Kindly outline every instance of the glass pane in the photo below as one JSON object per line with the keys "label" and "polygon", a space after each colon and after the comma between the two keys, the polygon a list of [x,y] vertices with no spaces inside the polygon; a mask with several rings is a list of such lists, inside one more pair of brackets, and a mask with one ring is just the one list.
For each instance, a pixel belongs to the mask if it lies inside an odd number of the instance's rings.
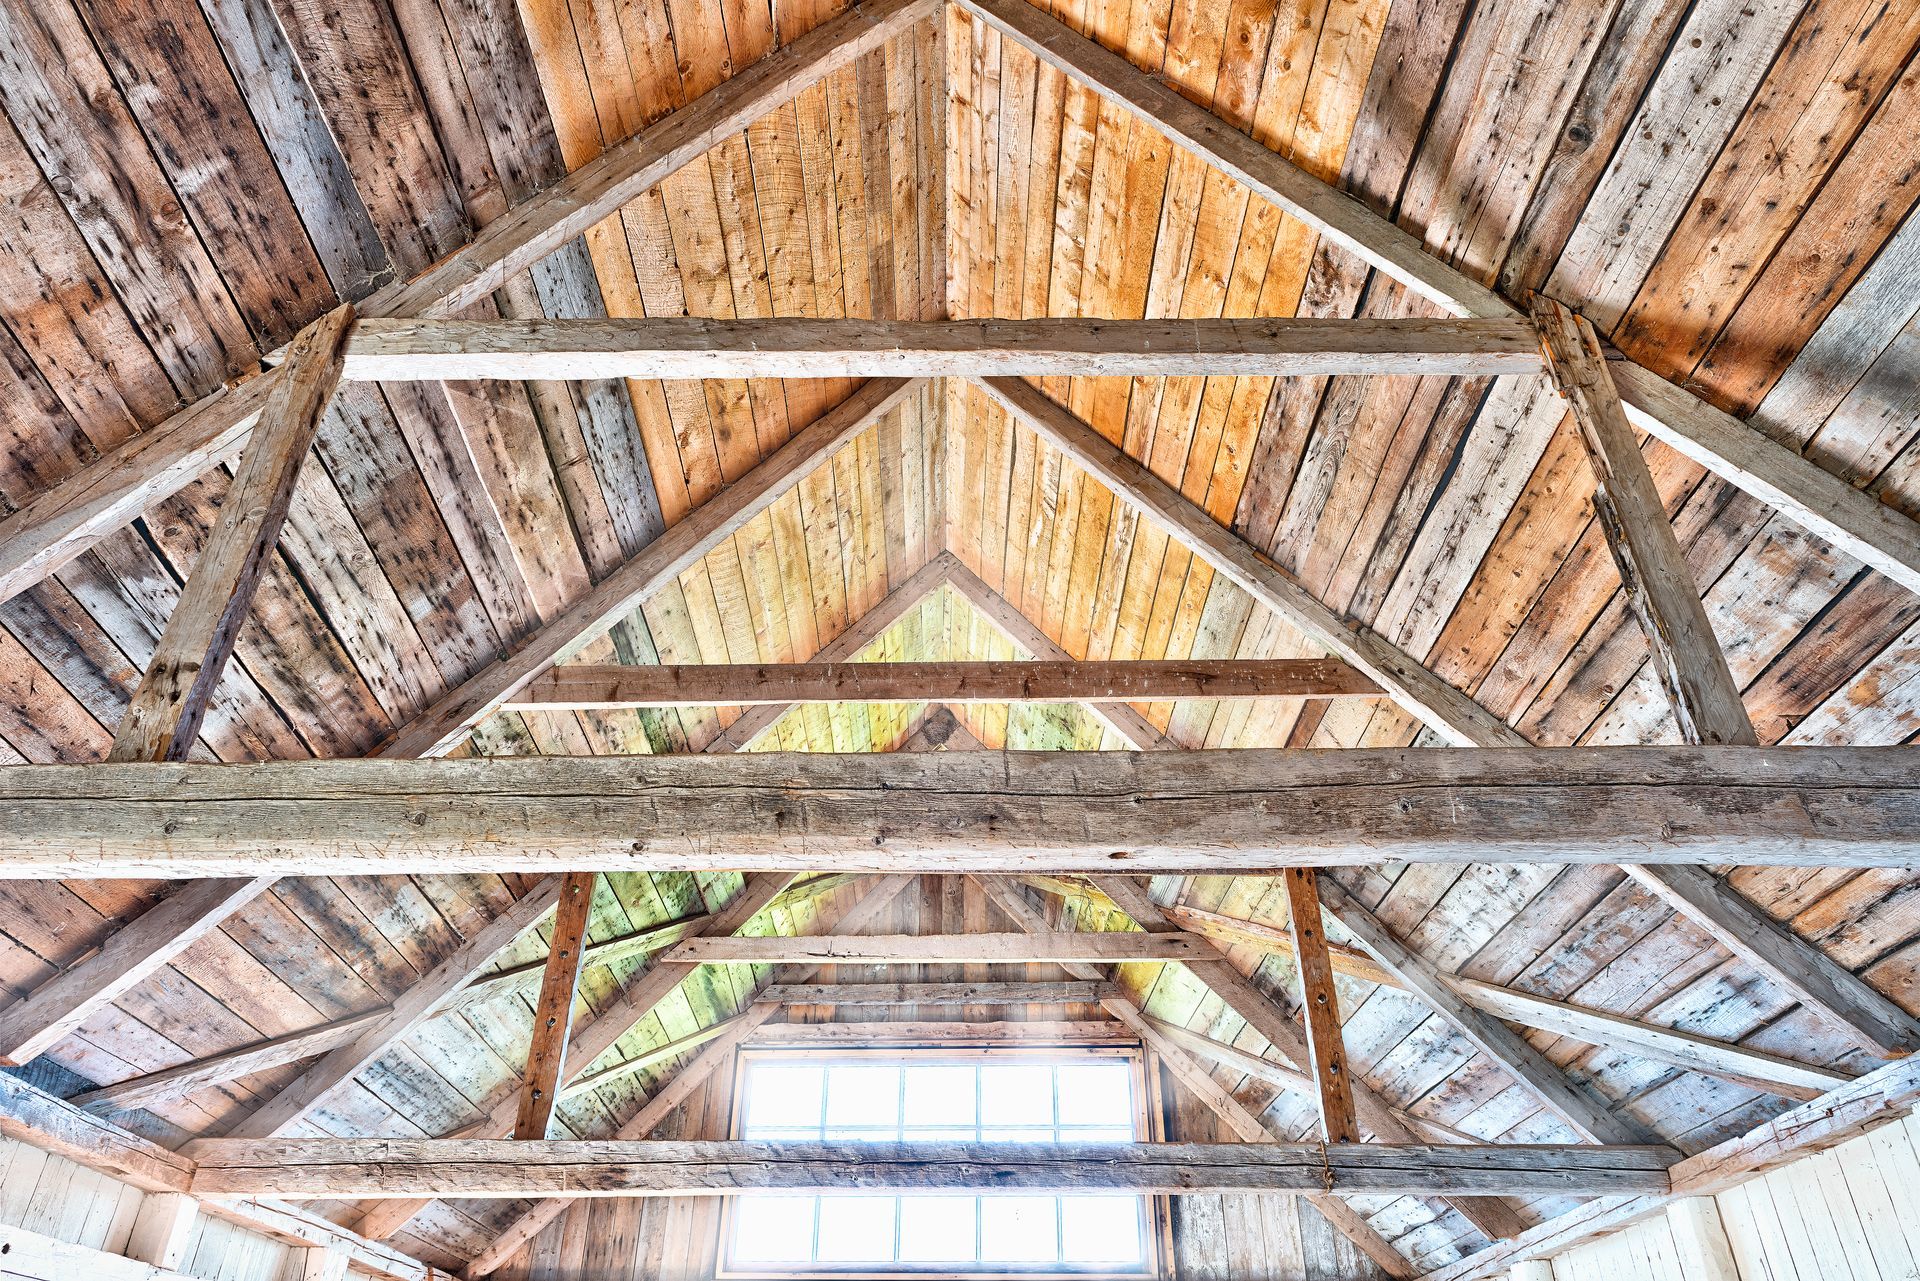
{"label": "glass pane", "polygon": [[828,1196],[820,1198],[819,1227],[817,1258],[824,1262],[888,1262],[893,1261],[896,1197]]}
{"label": "glass pane", "polygon": [[1047,1143],[1054,1142],[1055,1131],[1049,1128],[1013,1129],[994,1129],[981,1131],[981,1140],[989,1142]]}
{"label": "glass pane", "polygon": [[1058,1260],[1058,1246],[1055,1197],[988,1196],[981,1198],[981,1259],[994,1262],[1052,1262]]}
{"label": "glass pane", "polygon": [[971,1126],[975,1120],[975,1068],[970,1065],[910,1065],[905,1068],[905,1107],[904,1124],[908,1126]]}
{"label": "glass pane", "polygon": [[1050,1125],[1054,1122],[1053,1106],[1052,1067],[1006,1064],[987,1064],[980,1067],[981,1124],[998,1126]]}
{"label": "glass pane", "polygon": [[768,1196],[756,1195],[736,1197],[733,1218],[734,1229],[733,1258],[738,1263],[766,1264],[807,1262],[811,1257],[813,1239],[815,1196]]}
{"label": "glass pane", "polygon": [[746,1125],[750,1130],[762,1127],[819,1126],[823,1072],[819,1066],[755,1064],[749,1074]]}
{"label": "glass pane", "polygon": [[1064,1065],[1058,1068],[1059,1123],[1063,1125],[1082,1125],[1131,1126],[1133,1118],[1131,1091],[1132,1072],[1127,1064],[1117,1062],[1085,1065]]}
{"label": "glass pane", "polygon": [[900,1069],[893,1065],[835,1065],[828,1071],[826,1121],[829,1126],[897,1126],[899,1118]]}
{"label": "glass pane", "polygon": [[1115,1263],[1138,1264],[1142,1257],[1140,1201],[1132,1196],[1074,1196],[1061,1199],[1063,1257],[1077,1263]]}
{"label": "glass pane", "polygon": [[969,1128],[939,1129],[934,1128],[920,1129],[911,1129],[905,1132],[905,1139],[910,1142],[973,1142],[978,1138],[977,1130]]}
{"label": "glass pane", "polygon": [[765,1141],[812,1141],[821,1137],[818,1125],[803,1127],[788,1127],[754,1126],[750,1125],[744,1128],[743,1138]]}
{"label": "glass pane", "polygon": [[976,1257],[976,1198],[969,1196],[907,1196],[900,1200],[900,1260],[908,1262],[972,1262]]}
{"label": "glass pane", "polygon": [[1134,1141],[1135,1136],[1132,1128],[1090,1128],[1062,1129],[1059,1133],[1059,1139],[1064,1142],[1114,1142],[1129,1143]]}

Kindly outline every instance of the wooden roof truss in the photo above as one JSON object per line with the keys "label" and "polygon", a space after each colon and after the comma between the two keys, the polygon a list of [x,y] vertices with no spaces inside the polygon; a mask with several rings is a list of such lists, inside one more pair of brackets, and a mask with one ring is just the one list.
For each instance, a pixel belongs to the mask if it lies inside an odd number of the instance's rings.
{"label": "wooden roof truss", "polygon": [[[970,875],[1024,935],[856,939],[912,874],[880,871],[856,906],[815,918],[816,940],[739,936],[767,908],[876,871],[854,858],[822,882],[772,845],[738,897],[717,911],[591,945],[584,936],[593,867],[556,868],[389,1007],[89,1092],[80,1106],[136,1107],[280,1064],[313,1062],[224,1136],[165,1154],[75,1108],[9,1083],[1,1129],[42,1140],[88,1126],[87,1160],[186,1201],[276,1194],[372,1196],[350,1252],[362,1271],[426,1277],[379,1246],[439,1195],[541,1196],[471,1267],[494,1270],[563,1210],[567,1194],[685,1187],[684,1149],[649,1141],[662,1119],[785,1004],[1094,1001],[1209,1107],[1243,1146],[1178,1153],[1190,1173],[1173,1178],[1144,1147],[1125,1168],[1073,1153],[993,1155],[1038,1188],[1103,1176],[1150,1191],[1205,1185],[1302,1192],[1391,1276],[1415,1270],[1339,1193],[1408,1192],[1444,1196],[1494,1244],[1435,1277],[1463,1281],[1824,1144],[1917,1097],[1915,1071],[1901,1064],[1862,1078],[1449,974],[1419,956],[1309,853],[1289,864],[1290,932],[1154,901],[1144,881],[1098,868],[1092,846],[1034,875],[1018,814],[983,824],[915,793],[893,765],[821,765],[821,786],[892,788],[964,838],[935,869]],[[280,526],[322,410],[341,379],[878,376],[639,552],[579,600],[397,731],[366,763],[313,769],[326,787],[407,786],[440,768],[462,770],[456,789],[482,780],[467,763],[397,767],[446,754],[502,705],[644,706],[648,701],[754,704],[705,749],[719,756],[751,748],[800,700],[889,697],[933,704],[903,745],[953,753],[982,747],[945,703],[1030,693],[1033,673],[873,670],[650,671],[648,686],[566,661],[933,377],[960,378],[1330,655],[1304,664],[1221,666],[1207,677],[1268,696],[1286,679],[1303,696],[1386,696],[1458,749],[1526,749],[1525,738],[1391,642],[1350,620],[1025,378],[1064,375],[1550,373],[1569,404],[1600,483],[1595,508],[1687,743],[1701,749],[1757,742],[1634,435],[1644,430],[1900,584],[1920,591],[1920,525],[1602,345],[1586,320],[1546,298],[1523,309],[1428,254],[1417,239],[1023,0],[952,2],[1456,319],[1239,321],[470,320],[449,318],[803,88],[940,10],[933,0],[865,0],[504,215],[428,271],[315,321],[267,368],[179,412],[0,523],[0,596],[25,588],[238,450],[235,486],[115,739],[111,762],[184,762]],[[538,977],[542,995],[526,1080],[487,1101],[485,1119],[444,1140],[366,1142],[295,1135],[323,1098],[435,1017]],[[1580,1143],[1552,1149],[1490,1146],[1401,1112],[1345,1064],[1333,984],[1336,971],[1413,992],[1564,1122]],[[1622,863],[1628,873],[1870,1053],[1899,1057],[1920,1048],[1920,1024],[1696,864],[1732,860],[1710,841]],[[1685,1161],[1555,1066],[1508,1023],[1605,1043],[1805,1101],[1818,1112]],[[27,1063],[273,884],[264,874],[195,881],[0,1016],[0,1055]],[[932,593],[952,590],[1124,743],[1146,754],[1179,749],[1129,703],[1181,694],[1139,681],[1196,679],[1162,665],[1082,665],[947,551],[817,654],[816,665],[849,661]],[[1840,751],[1775,767],[1784,798],[1847,772],[1866,864],[1911,860],[1912,784],[1891,764]],[[658,1050],[606,1065],[607,1053],[699,964],[780,961],[731,1018]],[[1177,959],[1267,1042],[1259,1053],[1160,1023],[1111,979],[1106,963]],[[1068,982],[941,990],[932,985],[810,986],[814,960],[1063,962]],[[544,1139],[556,1101],[686,1053],[682,1070],[590,1157]],[[1742,768],[1730,757],[1649,752],[1610,775],[1590,762],[1514,765],[1602,792]],[[1294,1148],[1212,1075],[1211,1062],[1315,1099],[1324,1144]],[[16,834],[39,874],[78,874],[60,860],[124,819],[130,845],[152,835],[108,806]],[[609,1010],[571,1018],[581,968],[644,952],[656,959]],[[1226,958],[1220,937],[1296,958],[1303,1020]],[[1833,855],[1832,819],[1786,831],[1765,811],[1734,839],[1746,861],[1769,839],[1793,862]],[[1104,903],[1141,933],[1065,933],[1028,894],[1021,875],[1051,895]],[[1470,751],[1434,768],[1399,761],[1400,773],[1506,805],[1487,756]],[[1499,1197],[1543,1188],[1625,1197],[1529,1229]],[[86,784],[23,768],[0,780],[16,813],[71,803]],[[830,1185],[835,1154],[804,1150],[752,1162],[770,1187]],[[486,974],[496,956],[564,903],[547,962]],[[323,794],[286,870],[333,868]],[[929,762],[932,789],[966,795],[978,761]],[[182,805],[211,824],[245,803],[206,787]],[[1249,796],[1259,755],[1204,766]],[[1196,767],[1159,754],[1137,770],[1143,791]],[[924,1187],[922,1166],[869,1162],[864,1177]],[[1046,815],[1076,814],[1090,831],[1111,814],[1066,793]],[[775,791],[745,758],[715,772],[743,790]],[[689,805],[686,833],[726,832],[723,813]],[[1526,840],[1486,829],[1486,857],[1520,857]],[[711,1143],[700,1155],[748,1178],[738,1151]],[[808,831],[804,787],[787,784],[782,802]],[[1706,782],[1702,814],[1745,784]],[[1412,825],[1401,845],[1463,833]],[[205,875],[190,855],[159,869]],[[1329,942],[1329,920],[1358,945]]]}

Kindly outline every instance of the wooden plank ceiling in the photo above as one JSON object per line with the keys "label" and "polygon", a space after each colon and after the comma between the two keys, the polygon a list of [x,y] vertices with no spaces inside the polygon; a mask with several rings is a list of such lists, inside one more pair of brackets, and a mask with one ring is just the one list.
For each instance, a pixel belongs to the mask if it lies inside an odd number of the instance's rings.
{"label": "wooden plank ceiling", "polygon": [[[1064,0],[1049,11],[1420,235],[1433,251],[1512,296],[1539,288],[1577,307],[1628,354],[1909,513],[1920,512],[1920,216],[1920,6],[1893,0]],[[335,302],[412,275],[515,204],[833,15],[828,0],[0,0],[0,514],[246,369]],[[1400,316],[1438,313],[1017,46],[953,10],[813,85],[470,310],[472,316]],[[329,410],[195,755],[225,761],[362,754],[848,394],[850,382],[347,383]],[[1589,463],[1546,378],[1058,379],[1043,388],[1356,620],[1366,622],[1541,744],[1675,742],[1676,731],[1591,511]],[[1318,652],[958,380],[928,385],[579,656],[583,662],[781,663],[810,659],[947,551],[1075,658],[1292,657]],[[1871,1061],[1613,868],[1392,866],[1336,879],[1437,968],[1852,1071]],[[95,1083],[115,1082],[388,1004],[527,887],[514,876],[285,880],[55,1047],[47,1061]],[[1920,601],[1655,443],[1646,453],[1762,743],[1897,744],[1920,734]],[[219,468],[0,608],[0,764],[101,759],[229,485]],[[1341,975],[1351,1067],[1397,1106],[1484,1139],[1565,1141],[1566,1127],[1408,993]],[[447,1135],[524,1065],[532,991],[435,1020],[312,1118],[321,1133]],[[1734,869],[1734,886],[1914,1010],[1917,883],[1909,873]],[[1536,1033],[1533,1043],[1636,1123],[1693,1152],[1778,1111],[1783,1099],[1630,1054]],[[21,995],[156,901],[157,882],[0,883],[0,984]],[[1430,741],[1388,701],[1157,704],[1139,709],[1180,747],[1381,745]],[[461,751],[556,754],[700,751],[734,713],[671,711],[494,714]],[[976,603],[938,586],[845,656],[927,661],[1027,656]],[[782,715],[757,749],[864,751],[925,744],[918,705],[811,705]],[[598,943],[722,904],[738,877],[603,876],[589,936]],[[968,707],[958,717],[989,748],[1123,747],[1106,723],[1076,706]],[[145,1125],[173,1135],[218,1133],[298,1072],[292,1064],[152,1104]],[[1448,1262],[1483,1238],[1442,1202],[1361,1200],[1376,1227],[1423,1267]],[[1178,964],[1127,970],[1154,1015],[1256,1050],[1265,1044]],[[620,1045],[631,1057],[731,1013],[752,974],[705,969]],[[522,1205],[434,1205],[397,1240],[437,1263],[471,1258]],[[896,902],[875,931],[1012,929],[976,889],[931,881]],[[1159,888],[1193,908],[1284,925],[1278,880],[1204,877]],[[672,1070],[669,1061],[561,1103],[562,1124],[582,1135],[612,1129]],[[1278,1133],[1311,1132],[1313,1101],[1235,1076]],[[1246,946],[1229,955],[1279,994],[1296,991],[1290,959]],[[643,961],[588,966],[580,990],[598,1009]],[[1076,890],[1064,910],[1081,929],[1124,926],[1104,897]],[[758,928],[798,933],[833,895],[780,907]],[[542,956],[529,934],[499,964]]]}

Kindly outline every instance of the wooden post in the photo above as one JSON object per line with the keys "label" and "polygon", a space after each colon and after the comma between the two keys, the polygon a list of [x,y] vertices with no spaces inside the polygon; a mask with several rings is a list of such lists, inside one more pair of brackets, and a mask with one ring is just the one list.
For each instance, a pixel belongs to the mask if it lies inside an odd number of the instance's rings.
{"label": "wooden post", "polygon": [[1428,961],[1412,952],[1379,918],[1331,879],[1324,888],[1328,912],[1346,928],[1381,966],[1393,974],[1406,989],[1415,993],[1466,1038],[1589,1142],[1612,1144],[1643,1143],[1644,1137],[1635,1126],[1612,1113],[1604,1102],[1569,1080],[1553,1062],[1499,1019],[1488,1016],[1466,1001]]}
{"label": "wooden post", "polygon": [[597,879],[596,872],[568,873],[562,880],[545,973],[541,986],[514,1136],[521,1139],[545,1139],[557,1098],[572,1026],[573,1010]]}
{"label": "wooden post", "polygon": [[184,1193],[152,1192],[145,1195],[138,1209],[128,1242],[123,1252],[127,1257],[167,1271],[177,1271],[184,1260],[198,1214],[198,1204],[193,1197]]}
{"label": "wooden post", "polygon": [[1316,872],[1310,868],[1292,868],[1285,874],[1290,910],[1289,930],[1293,939],[1302,992],[1303,1011],[1307,1028],[1310,1065],[1316,1082],[1322,1133],[1327,1143],[1361,1142],[1346,1060],[1332,967],[1323,927]]}
{"label": "wooden post", "polygon": [[1676,1200],[1667,1207],[1667,1219],[1679,1258],[1681,1275],[1691,1281],[1742,1281],[1716,1202],[1712,1196],[1696,1196]]}
{"label": "wooden post", "polygon": [[297,1263],[297,1281],[346,1281],[349,1264],[349,1256],[346,1251],[337,1247],[315,1247],[300,1251]]}
{"label": "wooden post", "polygon": [[216,524],[181,593],[146,672],[118,728],[109,760],[117,761],[184,760],[199,731],[210,696],[229,659],[265,563],[274,552],[302,463],[341,375],[342,359],[355,314],[351,304],[343,304],[306,327],[292,342],[286,370],[276,384],[238,466]]}

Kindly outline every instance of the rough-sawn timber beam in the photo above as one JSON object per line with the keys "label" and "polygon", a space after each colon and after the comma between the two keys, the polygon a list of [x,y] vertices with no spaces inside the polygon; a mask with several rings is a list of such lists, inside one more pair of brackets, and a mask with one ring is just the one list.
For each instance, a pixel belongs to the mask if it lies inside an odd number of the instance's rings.
{"label": "rough-sawn timber beam", "polygon": [[1211,944],[1199,936],[1182,934],[994,933],[977,932],[954,935],[923,935],[706,937],[688,940],[675,948],[674,957],[709,964],[764,964],[787,963],[877,965],[916,964],[1000,964],[1107,963],[1193,959],[1216,956]]}
{"label": "rough-sawn timber beam", "polygon": [[476,673],[402,728],[375,754],[403,758],[435,756],[451,748],[471,726],[552,666],[567,659],[798,484],[850,440],[904,403],[918,386],[917,382],[874,378],[861,387],[647,545],[583,597],[504,656]]}
{"label": "rough-sawn timber beam", "polygon": [[[392,1006],[378,1007],[297,1032],[262,1040],[99,1087],[71,1098],[78,1107],[101,1108],[143,1107],[160,1100],[181,1097],[216,1084],[320,1055],[350,1040],[389,1014]],[[588,945],[584,963],[603,966],[661,951],[693,934],[712,927],[717,917],[705,913],[664,922]],[[472,1004],[527,989],[544,976],[546,961],[536,960],[489,974],[467,986],[436,1010],[436,1018]],[[782,891],[770,904],[775,907],[792,906],[836,889],[857,878],[848,875],[817,878]]]}
{"label": "rough-sawn timber beam", "polygon": [[[1036,57],[1128,112],[1414,292],[1462,317],[1517,318],[1522,312],[1500,295],[1429,253],[1417,237],[1279,155],[1116,54],[1074,31],[1028,0],[954,0],[960,9],[1028,48]],[[1629,360],[1615,360],[1615,378],[1633,423],[1845,552],[1920,593],[1920,524],[1690,393]]]}
{"label": "rough-sawn timber beam", "polygon": [[[1112,491],[1166,529],[1171,536],[1279,616],[1374,679],[1403,708],[1452,742],[1486,747],[1525,746],[1527,741],[1474,701],[1377,634],[1337,616],[1276,565],[1111,442],[1023,380],[997,378],[980,384],[1002,407],[1069,456]],[[1837,1020],[1857,1043],[1884,1054],[1907,1054],[1920,1044],[1920,1022],[1754,906],[1724,890],[1707,894],[1687,877],[1662,877],[1651,859],[1622,858],[1626,868],[1731,950],[1752,956],[1763,971],[1805,1003]]]}
{"label": "rough-sawn timber beam", "polygon": [[[378,754],[389,757],[429,756],[450,748],[469,727],[527,681],[574,652],[640,604],[812,472],[846,442],[899,405],[917,384],[875,379],[868,382],[629,559],[579,601],[407,723]],[[96,954],[48,981],[0,1018],[10,1049],[23,1055],[40,1052],[111,999],[136,984],[271,885],[272,878],[251,867],[223,893],[201,890],[163,902],[152,923],[136,922]]]}
{"label": "rough-sawn timber beam", "polygon": [[[955,558],[946,580],[951,589],[1012,644],[1036,660],[1072,661],[1072,656],[1021,611]],[[1142,751],[1178,750],[1180,746],[1160,732],[1148,719],[1128,703],[1095,701],[1086,702],[1086,710],[1129,746]]]}
{"label": "rough-sawn timber beam", "polygon": [[[1130,994],[1122,993],[1101,1001],[1104,1009],[1158,1055],[1162,1066],[1216,1114],[1229,1132],[1245,1142],[1273,1142],[1280,1138],[1266,1128],[1264,1122],[1215,1080],[1205,1065],[1160,1034]],[[1398,1281],[1413,1274],[1404,1256],[1358,1211],[1341,1198],[1324,1194],[1308,1196],[1308,1202],[1384,1271]],[[975,878],[990,900],[1020,928],[1032,934],[1047,930],[1047,919],[1030,903],[1016,882],[1000,875]],[[1065,971],[1074,978],[1097,978],[1102,973],[1098,967],[1070,964]],[[1462,1212],[1475,1205],[1498,1206],[1495,1200],[1461,1198]],[[1489,1240],[1500,1238],[1489,1230]]]}
{"label": "rough-sawn timber beam", "polygon": [[[195,1167],[191,1159],[80,1109],[13,1076],[0,1073],[0,1135],[151,1193],[187,1193]],[[258,1197],[203,1199],[201,1211],[287,1242],[346,1250],[354,1270],[399,1281],[444,1281],[446,1275],[391,1247],[367,1239],[296,1206]]]}
{"label": "rough-sawn timber beam", "polygon": [[488,1198],[729,1194],[749,1189],[828,1193],[882,1189],[1063,1193],[1103,1190],[1182,1194],[1257,1192],[1374,1195],[1628,1195],[1667,1191],[1667,1150],[1658,1148],[1597,1146],[1310,1144],[853,1143],[762,1141],[555,1141],[360,1139],[201,1139],[182,1149],[195,1163],[191,1189],[200,1196],[257,1195],[312,1197],[407,1195]]}
{"label": "rough-sawn timber beam", "polygon": [[[753,63],[691,103],[609,150],[486,227],[475,239],[406,283],[395,283],[359,303],[362,317],[417,317],[454,313],[493,292],[519,273],[765,114],[795,99],[802,91],[939,11],[935,0],[865,0]],[[269,368],[202,399],[108,453],[0,522],[0,601],[20,592],[239,450],[282,374]]]}
{"label": "rough-sawn timber beam", "polygon": [[1456,745],[1528,747],[1524,737],[1381,635],[1343,618],[1313,596],[1299,581],[1112,442],[1030,384],[1019,379],[992,378],[976,383],[997,406],[1055,448],[1267,609],[1376,683],[1385,695]]}
{"label": "rough-sawn timber beam", "polygon": [[[1836,1071],[1748,1047],[1540,996],[1514,988],[1443,974],[1441,978],[1476,1008],[1503,1019],[1595,1045],[1614,1048],[1801,1101],[1813,1099],[1852,1080],[1856,1074]],[[1263,924],[1179,905],[1163,908],[1167,919],[1182,928],[1291,957],[1293,946],[1285,931]],[[1400,987],[1401,981],[1357,948],[1330,944],[1329,956],[1336,971],[1368,982]],[[1050,893],[1077,893],[1082,891],[1052,878],[1023,878]]]}
{"label": "rough-sawn timber beam", "polygon": [[748,706],[838,702],[1061,703],[1108,700],[1146,702],[1190,699],[1227,700],[1380,696],[1378,687],[1345,663],[1331,659],[1222,659],[1218,660],[879,662],[711,665],[567,665],[554,668],[506,701],[504,707],[555,710],[604,710],[690,706]]}
{"label": "rough-sawn timber beam", "polygon": [[367,380],[671,378],[675,379],[984,376],[1284,376],[1350,374],[1420,374],[1478,376],[1539,373],[1541,356],[1529,326],[1515,320],[1262,318],[1117,320],[1064,318],[873,322],[862,319],[624,319],[459,320],[433,319],[370,319],[356,328],[346,361],[346,378]]}
{"label": "rough-sawn timber beam", "polygon": [[1920,1058],[1910,1058],[1884,1066],[1813,1101],[1794,1107],[1746,1134],[1728,1140],[1671,1166],[1669,1190],[1623,1200],[1597,1200],[1545,1221],[1510,1241],[1499,1242],[1462,1260],[1427,1273],[1422,1281],[1475,1281],[1496,1276],[1523,1261],[1556,1255],[1596,1236],[1612,1232],[1659,1213],[1679,1198],[1711,1195],[1796,1160],[1830,1148],[1911,1111],[1920,1103]]}
{"label": "rough-sawn timber beam", "polygon": [[1442,862],[1658,863],[1907,868],[1920,863],[1920,749],[1631,747],[1540,751],[1395,749],[1125,753],[1048,752],[689,757],[298,761],[241,765],[163,764],[6,767],[0,770],[0,878],[201,877],[246,870],[312,875],[582,870],[696,870],[1217,872],[1374,863],[1395,857]]}
{"label": "rough-sawn timber beam", "polygon": [[[687,1098],[696,1086],[721,1067],[733,1063],[736,1047],[762,1027],[779,1009],[770,1003],[757,1002],[749,1006],[729,1027],[653,1095],[641,1109],[617,1129],[612,1137],[616,1141],[646,1140]],[[549,1200],[534,1206],[512,1222],[468,1265],[469,1277],[483,1276],[498,1267],[565,1209],[565,1202]],[[859,900],[843,912],[830,909],[814,922],[822,929],[843,928],[853,932],[867,927],[914,879],[902,873],[873,882]],[[773,977],[788,982],[807,982],[817,973],[814,967],[777,971]]]}
{"label": "rough-sawn timber beam", "polygon": [[1634,432],[1629,426],[1595,330],[1584,318],[1548,298],[1535,297],[1532,309],[1551,375],[1568,405],[1596,477],[1593,508],[1618,568],[1627,600],[1649,643],[1653,667],[1686,742],[1755,745],[1758,738]]}

